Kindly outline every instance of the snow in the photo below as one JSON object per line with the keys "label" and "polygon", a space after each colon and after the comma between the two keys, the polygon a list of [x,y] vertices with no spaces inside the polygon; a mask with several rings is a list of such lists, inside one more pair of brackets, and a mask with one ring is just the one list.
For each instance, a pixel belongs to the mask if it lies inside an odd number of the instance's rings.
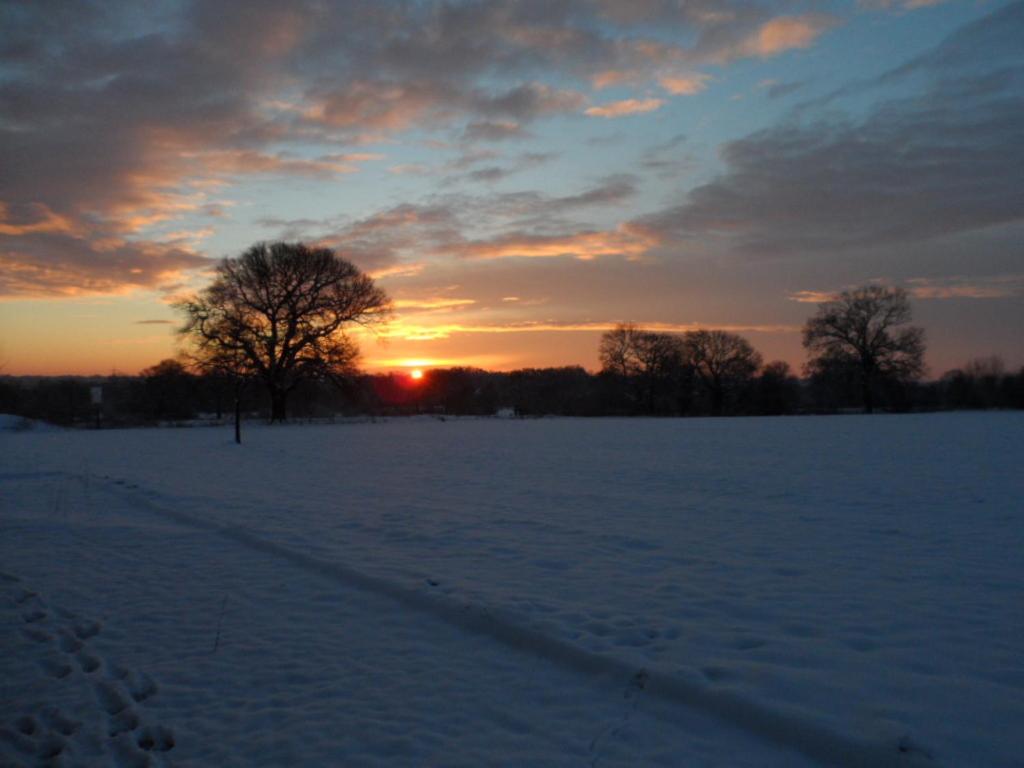
{"label": "snow", "polygon": [[1024,765],[1024,472],[1024,413],[976,413],[903,416],[679,420],[395,420],[337,425],[245,428],[243,446],[234,446],[229,429],[27,432],[0,433],[0,612],[5,653],[0,666],[0,762],[27,763],[58,748],[62,764],[321,765]]}
{"label": "snow", "polygon": [[35,420],[20,416],[11,414],[0,414],[0,432],[9,431],[59,431],[61,428],[43,421]]}

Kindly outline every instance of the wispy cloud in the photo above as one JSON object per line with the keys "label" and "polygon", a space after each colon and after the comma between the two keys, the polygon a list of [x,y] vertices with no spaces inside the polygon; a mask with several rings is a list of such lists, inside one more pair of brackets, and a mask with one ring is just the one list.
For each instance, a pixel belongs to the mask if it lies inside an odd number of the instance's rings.
{"label": "wispy cloud", "polygon": [[518,140],[529,138],[531,134],[519,123],[509,120],[503,121],[481,121],[469,123],[464,130],[463,139],[470,142],[481,141],[501,141],[513,139]]}
{"label": "wispy cloud", "polygon": [[584,231],[555,235],[543,235],[524,233],[511,233],[484,240],[468,240],[448,247],[450,251],[463,258],[487,260],[509,258],[573,258],[586,261],[600,257],[617,256],[634,259],[644,255],[652,246],[652,241],[624,230],[604,231]]}
{"label": "wispy cloud", "polygon": [[836,17],[823,14],[809,14],[800,16],[783,16],[769,20],[740,42],[733,49],[724,51],[720,56],[745,57],[769,57],[791,50],[808,48],[818,37],[837,23]]}
{"label": "wispy cloud", "polygon": [[[599,333],[614,329],[619,321],[564,322],[554,321],[530,321],[524,322],[471,324],[467,323],[414,324],[399,322],[393,324],[382,332],[383,337],[399,338],[409,341],[427,341],[444,339],[461,334],[511,334],[534,333]],[[683,333],[696,330],[711,328],[737,333],[791,334],[799,332],[802,327],[788,324],[709,324],[696,322],[688,323],[636,322],[638,326],[651,331],[667,333]]]}
{"label": "wispy cloud", "polygon": [[955,276],[942,278],[912,278],[907,280],[909,291],[915,298],[926,300],[957,299],[1003,299],[1024,296],[1024,274],[1011,274],[988,277]]}
{"label": "wispy cloud", "polygon": [[626,99],[588,108],[585,110],[585,114],[593,117],[616,118],[655,111],[665,104],[665,100],[656,98],[646,98],[644,99]]}
{"label": "wispy cloud", "polygon": [[678,74],[664,74],[659,77],[658,81],[662,88],[672,95],[693,95],[705,91],[712,77],[703,73],[680,73]]}
{"label": "wispy cloud", "polygon": [[[902,281],[911,297],[922,300],[968,299],[976,300],[987,299],[1003,299],[1024,296],[1024,274],[1001,274],[1003,275],[973,277],[962,275],[935,277],[913,277]],[[835,299],[839,291],[802,290],[787,295],[788,300],[804,303],[823,303]],[[854,286],[845,286],[842,291]]]}
{"label": "wispy cloud", "polygon": [[773,80],[767,80],[759,83],[759,88],[763,89],[770,99],[775,99],[782,98],[803,88],[807,85],[807,81],[798,81],[780,82]]}
{"label": "wispy cloud", "polygon": [[[721,176],[690,191],[681,204],[633,221],[632,226],[666,242],[700,236],[716,239],[732,248],[756,255],[817,254],[916,242],[1024,220],[1024,200],[1018,192],[1024,172],[1024,53],[1018,34],[1024,27],[1024,3],[1004,8],[960,30],[930,52],[879,78],[890,84],[913,75],[926,81],[923,92],[904,98],[893,97],[870,110],[865,118],[843,117],[832,102],[824,114],[803,111],[795,118],[729,143],[720,150],[727,169]],[[949,62],[955,58],[961,66],[951,70]]]}
{"label": "wispy cloud", "polygon": [[393,305],[396,310],[409,310],[426,311],[459,309],[474,305],[476,301],[472,299],[462,298],[433,297],[418,299],[395,299]]}
{"label": "wispy cloud", "polygon": [[939,5],[947,0],[859,0],[859,5],[866,8],[873,9],[889,9],[914,10]]}
{"label": "wispy cloud", "polygon": [[790,300],[801,303],[812,303],[816,304],[831,301],[836,298],[837,294],[836,292],[809,290],[801,290],[790,294],[786,297]]}

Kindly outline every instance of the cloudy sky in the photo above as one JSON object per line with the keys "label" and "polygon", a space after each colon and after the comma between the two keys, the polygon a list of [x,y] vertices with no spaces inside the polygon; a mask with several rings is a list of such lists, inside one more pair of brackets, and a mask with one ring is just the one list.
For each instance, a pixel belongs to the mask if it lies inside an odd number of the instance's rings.
{"label": "cloudy sky", "polygon": [[329,245],[376,277],[396,302],[394,323],[361,343],[367,368],[466,364],[495,369],[572,364],[595,368],[599,333],[619,320],[669,330],[719,326],[744,334],[766,356],[803,364],[798,328],[823,295],[872,280],[903,286],[914,296],[915,320],[928,331],[930,372],[937,375],[975,355],[1000,354],[1013,366],[1024,363],[1024,5],[994,0],[863,0],[854,3],[799,0],[525,0],[521,2],[220,1],[139,3],[6,0],[0,7],[0,363],[5,373],[131,373],[175,353],[173,299],[206,283],[211,263],[263,239],[305,240]]}

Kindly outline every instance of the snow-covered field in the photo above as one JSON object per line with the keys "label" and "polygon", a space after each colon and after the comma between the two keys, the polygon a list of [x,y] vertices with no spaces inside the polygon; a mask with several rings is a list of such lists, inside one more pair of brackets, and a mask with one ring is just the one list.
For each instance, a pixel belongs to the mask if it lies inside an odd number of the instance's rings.
{"label": "snow-covered field", "polygon": [[0,448],[0,765],[308,765],[1021,766],[1024,757],[1024,413],[696,420],[407,420],[343,425],[246,428],[244,445],[233,446],[229,429],[1,432]]}

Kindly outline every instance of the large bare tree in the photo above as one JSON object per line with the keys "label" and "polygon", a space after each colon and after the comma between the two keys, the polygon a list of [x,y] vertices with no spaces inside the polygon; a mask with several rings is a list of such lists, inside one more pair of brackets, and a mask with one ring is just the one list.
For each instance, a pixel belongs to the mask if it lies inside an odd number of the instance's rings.
{"label": "large bare tree", "polygon": [[807,321],[803,331],[803,344],[811,356],[807,366],[809,372],[846,367],[856,372],[860,387],[864,409],[868,414],[874,410],[874,389],[881,380],[913,381],[923,375],[925,344],[922,328],[907,325],[911,319],[911,309],[906,291],[897,287],[869,285],[840,293],[831,300],[819,305],[817,313]]}
{"label": "large bare tree", "polygon": [[721,416],[727,395],[741,385],[749,382],[761,365],[762,359],[759,353],[741,336],[721,330],[697,330],[686,333],[684,338],[688,360],[710,397],[712,415]]}
{"label": "large bare tree", "polygon": [[602,335],[599,350],[599,357],[604,371],[618,376],[637,385],[636,399],[649,414],[655,412],[659,398],[678,388],[678,383],[685,365],[682,340],[676,335],[642,330],[631,323],[622,323]]}
{"label": "large bare tree", "polygon": [[287,396],[302,381],[315,378],[338,379],[353,370],[359,349],[344,331],[348,326],[372,324],[385,318],[390,308],[388,298],[369,276],[327,248],[310,247],[300,243],[275,242],[254,245],[238,257],[225,259],[216,267],[214,281],[195,296],[174,306],[184,314],[186,322],[180,330],[200,367],[226,372],[240,380],[256,378],[266,386],[271,402],[271,420],[282,421],[287,417]]}

